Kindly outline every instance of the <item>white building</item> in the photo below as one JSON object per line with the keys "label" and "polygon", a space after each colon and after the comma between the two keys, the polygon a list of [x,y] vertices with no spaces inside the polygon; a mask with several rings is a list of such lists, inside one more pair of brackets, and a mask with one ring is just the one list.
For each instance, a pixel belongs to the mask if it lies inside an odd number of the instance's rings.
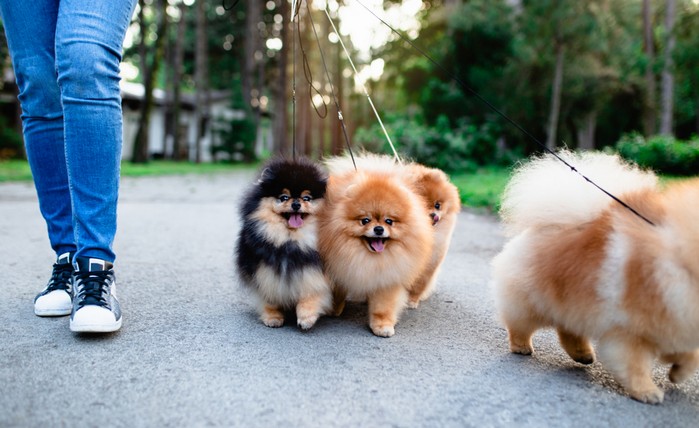
{"label": "white building", "polygon": [[[168,108],[172,103],[172,99],[162,89],[155,89],[153,94],[154,102],[150,120],[148,153],[150,158],[171,158],[174,149],[173,135],[166,135],[166,117]],[[141,108],[145,93],[143,85],[122,80],[120,84],[121,88],[123,111],[123,141],[122,160],[128,160],[132,159],[135,137],[137,132]],[[218,120],[224,119],[228,120],[244,118],[244,112],[231,109],[230,91],[210,91],[210,120],[205,122],[205,129],[200,148],[200,158],[202,162],[210,162],[214,160],[211,148],[217,144],[215,133],[212,133],[212,123]],[[196,94],[187,93],[180,96],[180,124],[181,136],[185,139],[190,161],[196,160],[196,137],[198,130],[195,108],[196,102]]]}

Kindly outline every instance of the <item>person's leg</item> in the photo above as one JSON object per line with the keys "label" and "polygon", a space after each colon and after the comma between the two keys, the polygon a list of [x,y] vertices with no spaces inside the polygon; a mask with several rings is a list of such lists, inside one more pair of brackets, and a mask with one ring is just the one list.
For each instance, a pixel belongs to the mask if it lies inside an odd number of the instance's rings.
{"label": "person's leg", "polygon": [[27,156],[32,172],[42,214],[47,224],[50,244],[58,256],[75,250],[71,202],[65,156],[63,121],[63,112],[55,67],[54,42],[55,28],[58,11],[58,0],[40,0],[28,2],[11,0],[0,0],[0,10],[17,81],[22,112],[23,133]]}
{"label": "person's leg", "polygon": [[34,299],[35,314],[41,316],[53,316],[68,315],[72,308],[72,273],[71,256],[75,251],[71,202],[66,165],[63,126],[63,114],[55,67],[54,40],[58,6],[58,0],[40,0],[29,2],[9,0],[0,0],[0,11],[19,90],[19,99],[22,109],[23,134],[28,161],[32,172],[39,201],[40,210],[47,224],[49,241],[57,257],[51,276],[45,288]]}
{"label": "person's leg", "polygon": [[122,115],[119,85],[119,65],[121,60],[123,40],[135,5],[135,0],[61,0],[56,27],[56,66],[63,105],[65,134],[65,149],[72,202],[75,237],[77,248],[76,257],[88,257],[113,262],[115,258],[112,245],[116,230],[116,213],[122,140]]}
{"label": "person's leg", "polygon": [[110,332],[121,328],[121,311],[115,295],[115,279],[112,264],[115,258],[112,245],[116,231],[116,220],[122,138],[122,115],[119,85],[119,68],[124,37],[135,5],[135,0],[61,0],[56,27],[56,65],[64,115],[66,159],[72,201],[73,221],[77,251],[74,259],[75,275],[75,291],[70,323],[71,330],[78,332]]}

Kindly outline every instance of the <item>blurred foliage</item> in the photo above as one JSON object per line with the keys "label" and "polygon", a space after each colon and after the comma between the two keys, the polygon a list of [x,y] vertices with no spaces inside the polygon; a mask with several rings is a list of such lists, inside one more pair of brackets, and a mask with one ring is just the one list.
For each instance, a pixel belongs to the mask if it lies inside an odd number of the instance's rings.
{"label": "blurred foliage", "polygon": [[0,115],[0,160],[15,159],[20,159],[24,158],[23,138],[9,125],[6,117]]}
{"label": "blurred foliage", "polygon": [[[452,126],[449,119],[445,114],[437,118],[434,126],[430,126],[423,120],[398,116],[389,117],[386,122],[387,129],[397,150],[402,156],[424,164],[450,172],[469,172],[485,165],[510,165],[514,159],[512,152],[503,150],[498,144],[498,137],[501,133],[497,125],[490,123],[478,125],[462,121],[456,126]],[[354,141],[368,151],[390,153],[391,148],[379,125],[358,130]]]}
{"label": "blurred foliage", "polygon": [[258,160],[255,151],[255,144],[257,132],[256,126],[253,120],[245,118],[228,120],[220,119],[214,124],[213,132],[218,136],[217,140],[221,143],[212,147],[212,153],[215,159],[225,159],[234,162],[244,162],[248,163]]}
{"label": "blurred foliage", "polygon": [[[565,51],[562,102],[559,123],[559,145],[577,149],[581,132],[592,126],[594,149],[612,146],[625,135],[642,129],[642,112],[646,88],[644,75],[649,59],[643,52],[641,1],[592,0],[584,2],[572,0],[524,0],[520,2],[501,0],[470,0],[457,3],[451,10],[440,5],[424,8],[420,15],[422,27],[415,42],[442,66],[435,65],[398,38],[373,53],[386,61],[384,77],[373,85],[379,101],[397,116],[420,117],[423,121],[409,124],[417,138],[408,134],[405,151],[415,157],[451,167],[465,168],[483,163],[483,152],[492,155],[486,163],[502,164],[503,160],[541,150],[533,141],[493,111],[497,108],[540,141],[544,141],[550,104],[555,56],[553,43],[562,43]],[[677,137],[687,139],[699,129],[699,5],[689,0],[678,0],[675,59],[675,116]],[[664,6],[653,3],[653,19],[657,56],[652,63],[658,79],[662,64]],[[465,149],[468,138],[484,146],[480,151]],[[434,153],[438,150],[452,150],[444,161]],[[358,140],[366,141],[368,133],[360,132]],[[464,137],[464,124],[468,124],[470,137]],[[459,85],[451,77],[452,72],[465,85]],[[448,118],[449,126],[444,127],[443,117]],[[369,124],[361,124],[369,129],[376,128]]]}
{"label": "blurred foliage", "polygon": [[622,157],[636,163],[641,167],[648,168],[663,174],[688,176],[699,174],[699,137],[697,136],[687,141],[681,141],[669,136],[655,136],[647,139],[636,132],[623,137],[615,147]]}

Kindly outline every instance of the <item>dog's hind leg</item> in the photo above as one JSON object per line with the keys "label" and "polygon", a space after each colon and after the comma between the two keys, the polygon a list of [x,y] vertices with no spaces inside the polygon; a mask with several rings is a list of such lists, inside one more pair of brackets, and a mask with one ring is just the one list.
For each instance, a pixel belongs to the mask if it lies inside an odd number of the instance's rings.
{"label": "dog's hind leg", "polygon": [[691,352],[670,354],[668,355],[663,355],[662,360],[672,364],[669,374],[670,381],[674,383],[680,383],[692,376],[699,366],[699,349]]}
{"label": "dog's hind leg", "polygon": [[651,374],[653,363],[656,356],[651,347],[639,339],[618,332],[603,335],[600,340],[598,348],[600,360],[620,384],[624,387],[631,397],[641,402],[652,404],[657,404],[663,402],[664,392],[654,384]]}
{"label": "dog's hind leg", "polygon": [[345,307],[347,295],[347,291],[343,289],[336,285],[335,285],[333,289],[333,305],[332,314],[335,316],[340,316],[343,312]]}
{"label": "dog's hind leg", "polygon": [[592,364],[595,359],[594,351],[592,345],[586,337],[576,335],[565,330],[559,327],[557,330],[560,343],[563,348],[572,359],[577,362],[583,364]]}

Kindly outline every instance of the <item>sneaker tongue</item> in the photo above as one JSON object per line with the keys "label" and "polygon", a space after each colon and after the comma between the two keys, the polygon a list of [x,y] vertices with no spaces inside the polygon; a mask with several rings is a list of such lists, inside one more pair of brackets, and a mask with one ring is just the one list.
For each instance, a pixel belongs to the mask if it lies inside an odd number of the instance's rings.
{"label": "sneaker tongue", "polygon": [[87,258],[79,257],[74,262],[74,267],[77,272],[90,272],[110,270],[112,264],[104,260],[93,258]]}
{"label": "sneaker tongue", "polygon": [[370,244],[374,251],[381,253],[384,249],[384,243],[383,239],[380,238],[370,239]]}
{"label": "sneaker tongue", "polygon": [[70,262],[70,258],[71,254],[69,251],[58,256],[57,260],[57,264],[69,264]]}
{"label": "sneaker tongue", "polygon": [[288,225],[293,228],[299,228],[304,225],[303,224],[304,222],[302,217],[301,214],[293,213],[295,214],[291,214],[288,221]]}

